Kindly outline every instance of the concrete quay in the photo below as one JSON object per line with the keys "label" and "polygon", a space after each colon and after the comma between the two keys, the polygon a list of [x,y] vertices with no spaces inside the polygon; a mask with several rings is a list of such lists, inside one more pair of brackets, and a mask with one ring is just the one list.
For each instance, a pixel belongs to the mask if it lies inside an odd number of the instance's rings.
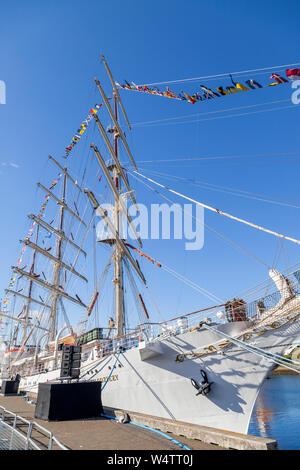
{"label": "concrete quay", "polygon": [[201,441],[203,443],[220,447],[225,449],[248,450],[278,450],[277,441],[255,436],[242,434],[194,424],[163,418],[122,410],[112,409],[104,407],[104,413],[119,418],[126,412],[129,416],[132,422],[148,426],[166,433],[171,433],[175,435],[179,441],[183,436],[189,439]]}
{"label": "concrete quay", "polygon": [[[24,396],[0,396],[0,405],[8,410],[17,414],[30,421],[34,421],[53,433],[59,442],[71,450],[163,450],[168,451],[172,450],[183,451],[184,449],[174,442],[150,430],[138,427],[133,424],[121,424],[112,419],[100,417],[92,419],[64,421],[45,421],[34,418],[35,406],[25,401]],[[192,450],[224,450],[228,449],[253,450],[269,450],[277,448],[277,444],[274,440],[239,434],[177,421],[160,418],[129,412],[130,420],[135,423],[151,427],[165,433],[171,438],[183,444]],[[104,408],[104,414],[119,418],[124,414],[124,410],[115,410]]]}

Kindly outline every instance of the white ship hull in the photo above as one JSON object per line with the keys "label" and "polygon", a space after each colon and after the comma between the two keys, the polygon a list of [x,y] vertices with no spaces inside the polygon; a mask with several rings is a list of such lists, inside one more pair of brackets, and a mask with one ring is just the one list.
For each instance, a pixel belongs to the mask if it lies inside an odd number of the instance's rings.
{"label": "white ship hull", "polygon": [[[224,339],[203,327],[196,330],[170,336],[164,339],[158,338],[150,345],[144,342],[135,348],[101,358],[83,362],[81,370],[81,380],[100,381],[102,386],[111,375],[102,392],[102,406],[138,412],[160,417],[178,420],[240,433],[247,433],[253,407],[260,388],[268,372],[274,367],[274,363],[236,345],[224,345]],[[289,308],[282,309],[285,313],[277,323],[273,321],[254,329],[249,329],[249,322],[237,322],[213,326],[228,335],[245,340],[245,344],[254,345],[269,352],[281,354],[300,333],[299,298],[289,301]],[[58,379],[61,370],[57,369],[50,372],[22,378],[19,389],[37,394],[39,383]],[[200,373],[201,368],[207,375],[208,381],[213,383],[209,394],[196,396],[197,390],[191,384],[191,377],[200,383],[203,379]]]}

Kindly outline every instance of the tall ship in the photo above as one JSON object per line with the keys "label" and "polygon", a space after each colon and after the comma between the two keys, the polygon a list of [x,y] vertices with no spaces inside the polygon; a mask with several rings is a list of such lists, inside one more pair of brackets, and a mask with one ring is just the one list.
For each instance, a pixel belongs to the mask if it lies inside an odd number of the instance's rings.
{"label": "tall ship", "polygon": [[[195,305],[195,310],[154,322],[143,292],[149,288],[141,267],[142,262],[152,264],[156,279],[164,267],[153,254],[143,251],[142,239],[132,214],[139,211],[137,195],[133,185],[136,180],[170,191],[194,204],[201,203],[163,185],[139,171],[120,121],[120,115],[130,131],[130,124],[108,64],[101,56],[111,84],[111,96],[107,96],[99,81],[95,79],[100,99],[76,133],[62,160],[49,156],[53,180],[37,184],[45,199],[38,214],[29,214],[30,226],[28,235],[21,240],[21,255],[12,271],[10,286],[6,289],[1,315],[2,324],[0,342],[1,380],[20,375],[20,391],[37,397],[39,383],[63,380],[61,362],[63,345],[81,345],[81,362],[78,381],[98,381],[102,391],[102,402],[105,407],[135,412],[247,434],[252,411],[262,383],[274,365],[281,365],[298,373],[300,364],[295,358],[283,356],[286,350],[300,334],[300,270],[292,267],[285,272],[269,269],[268,294],[261,296],[261,284],[248,291],[247,299],[235,298],[211,306]],[[87,159],[72,173],[72,150],[92,121],[97,133],[95,141],[90,143]],[[300,244],[296,240],[203,204],[206,209],[283,239]],[[178,280],[189,281],[182,275],[167,268]],[[99,196],[97,188],[101,179],[106,190]],[[93,295],[87,298],[87,283],[93,284]],[[88,252],[93,260],[82,273]],[[120,156],[122,151],[130,163],[126,168]],[[101,270],[97,256],[99,250],[103,253]],[[189,286],[201,290],[194,279]]]}

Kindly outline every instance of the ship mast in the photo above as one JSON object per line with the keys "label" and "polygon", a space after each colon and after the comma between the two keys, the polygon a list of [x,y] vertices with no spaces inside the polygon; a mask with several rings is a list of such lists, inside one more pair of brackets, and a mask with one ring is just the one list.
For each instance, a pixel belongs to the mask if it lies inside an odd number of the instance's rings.
{"label": "ship mast", "polygon": [[[70,266],[63,261],[63,241],[67,244],[73,246],[77,252],[86,256],[86,253],[77,245],[67,237],[64,231],[64,223],[65,211],[86,227],[86,223],[66,204],[66,187],[67,177],[81,193],[82,191],[76,182],[67,171],[67,168],[63,168],[52,156],[48,157],[63,171],[63,182],[62,195],[60,199],[48,189],[40,183],[36,184],[58,203],[60,207],[59,214],[59,226],[56,230],[52,225],[41,219],[41,217],[30,214],[28,218],[32,219],[37,226],[37,232],[41,228],[56,235],[57,239],[56,244],[56,251],[55,255],[48,253],[50,252],[37,244],[38,239],[36,236],[36,243],[31,242],[29,238],[19,241],[34,250],[33,261],[29,272],[16,266],[12,267],[13,271],[30,282],[28,296],[24,295],[17,291],[6,289],[7,292],[24,299],[27,303],[27,309],[25,319],[10,316],[9,318],[23,324],[24,331],[22,342],[22,348],[26,343],[34,330],[39,329],[46,331],[48,334],[50,342],[55,340],[57,324],[57,314],[58,302],[63,298],[85,308],[87,306],[78,298],[74,298],[65,291],[61,285],[61,270],[64,269],[68,271],[72,274],[87,282],[87,279],[81,274],[75,270],[74,265]],[[46,280],[42,280],[39,275],[35,275],[33,271],[35,264],[35,258],[37,253],[49,259],[54,265],[53,281],[51,283]],[[50,309],[50,328],[45,328],[40,325],[40,320],[38,317],[32,324],[29,320],[28,314],[31,303],[39,304],[43,307],[42,314],[45,309]],[[42,302],[32,297],[32,291],[33,283],[51,292],[48,301],[45,303],[41,297]],[[32,328],[27,335],[28,325]],[[19,352],[15,359],[16,361],[20,354]]]}
{"label": "ship mast", "polygon": [[108,150],[112,158],[112,163],[107,166],[98,148],[93,143],[91,146],[107,180],[108,183],[112,190],[114,198],[114,209],[113,224],[107,216],[107,212],[100,206],[93,193],[86,188],[85,191],[95,209],[104,221],[112,234],[112,238],[102,241],[113,245],[114,278],[113,280],[114,286],[116,331],[116,335],[120,336],[124,334],[124,318],[125,310],[124,305],[123,262],[127,259],[143,283],[146,284],[145,279],[138,265],[131,255],[127,247],[122,238],[122,215],[124,214],[131,229],[135,236],[137,242],[142,248],[142,243],[125,205],[121,190],[123,185],[134,206],[137,207],[135,199],[124,171],[120,164],[118,143],[120,139],[135,169],[136,165],[127,143],[125,136],[119,124],[118,117],[118,104],[120,106],[130,130],[130,125],[111,73],[103,55],[101,55],[104,64],[112,85],[114,109],[113,110],[106,95],[100,84],[99,80],[94,79],[109,114],[113,122],[113,128],[108,132],[113,133],[113,146],[111,143],[97,115],[94,116],[98,129],[104,140]]}
{"label": "ship mast", "polygon": [[[54,263],[54,268],[53,287],[58,289],[60,284],[61,261],[62,243],[62,237],[58,235],[57,246],[57,253],[56,251],[57,262]],[[54,292],[53,301],[52,300],[50,319],[50,341],[54,341],[56,332],[57,305],[59,298],[59,294],[56,292]],[[63,233],[64,209],[66,190],[66,167],[64,170],[63,186],[62,195],[62,204],[60,208],[60,214],[59,231]]]}
{"label": "ship mast", "polygon": [[[116,325],[116,334],[119,336],[124,334],[124,306],[123,283],[123,268],[122,264],[123,260],[123,254],[119,244],[115,243],[113,259],[114,263],[114,280],[113,280],[115,288],[115,303]],[[119,202],[121,190],[121,179],[116,165],[112,165],[112,169],[114,182],[119,195],[119,198],[115,197],[114,216],[114,221],[116,232],[120,237],[121,219],[120,206]],[[118,138],[119,136],[117,127],[115,125],[114,130],[114,151],[118,161],[119,161],[118,150]],[[113,95],[114,99],[114,113],[116,121],[118,122],[118,106],[117,97],[114,91]]]}
{"label": "ship mast", "polygon": [[[33,284],[32,280],[29,281],[28,296],[27,303],[26,305],[25,322],[23,330],[23,335],[22,342],[24,342],[27,334],[27,330],[29,323],[29,316],[30,312],[31,300],[32,290]],[[35,265],[36,253],[38,252],[34,249],[32,263],[30,271],[31,274],[33,274]],[[39,227],[37,227],[36,238],[35,244],[36,243],[37,245],[38,239]]]}

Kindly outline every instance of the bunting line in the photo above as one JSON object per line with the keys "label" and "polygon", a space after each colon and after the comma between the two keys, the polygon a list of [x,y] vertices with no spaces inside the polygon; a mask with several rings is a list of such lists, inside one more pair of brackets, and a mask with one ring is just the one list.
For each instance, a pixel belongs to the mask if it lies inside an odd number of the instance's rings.
{"label": "bunting line", "polygon": [[98,113],[98,111],[102,105],[102,103],[100,104],[96,104],[94,108],[93,108],[88,112],[90,113],[87,117],[81,124],[79,129],[77,129],[76,133],[73,137],[71,142],[70,145],[65,148],[66,153],[65,154],[65,155],[61,157],[66,159],[73,148],[78,142],[81,138],[86,129],[91,121],[93,119],[94,115]]}
{"label": "bunting line", "polygon": [[240,82],[235,82],[232,77],[232,74],[229,74],[231,85],[227,86],[219,86],[215,91],[203,85],[200,85],[201,92],[196,91],[192,96],[183,91],[178,94],[170,90],[168,86],[166,87],[166,91],[162,91],[155,86],[137,85],[133,82],[130,83],[125,80],[124,84],[122,84],[115,82],[116,86],[123,89],[155,95],[188,102],[193,104],[199,101],[203,101],[229,95],[243,91],[248,91],[265,87],[273,86],[285,83],[289,83],[289,80],[300,80],[300,68],[295,69],[286,69],[286,73],[287,79],[276,73],[272,73],[268,78],[274,81],[265,85],[263,85],[257,81],[251,78],[245,81],[246,85]]}

